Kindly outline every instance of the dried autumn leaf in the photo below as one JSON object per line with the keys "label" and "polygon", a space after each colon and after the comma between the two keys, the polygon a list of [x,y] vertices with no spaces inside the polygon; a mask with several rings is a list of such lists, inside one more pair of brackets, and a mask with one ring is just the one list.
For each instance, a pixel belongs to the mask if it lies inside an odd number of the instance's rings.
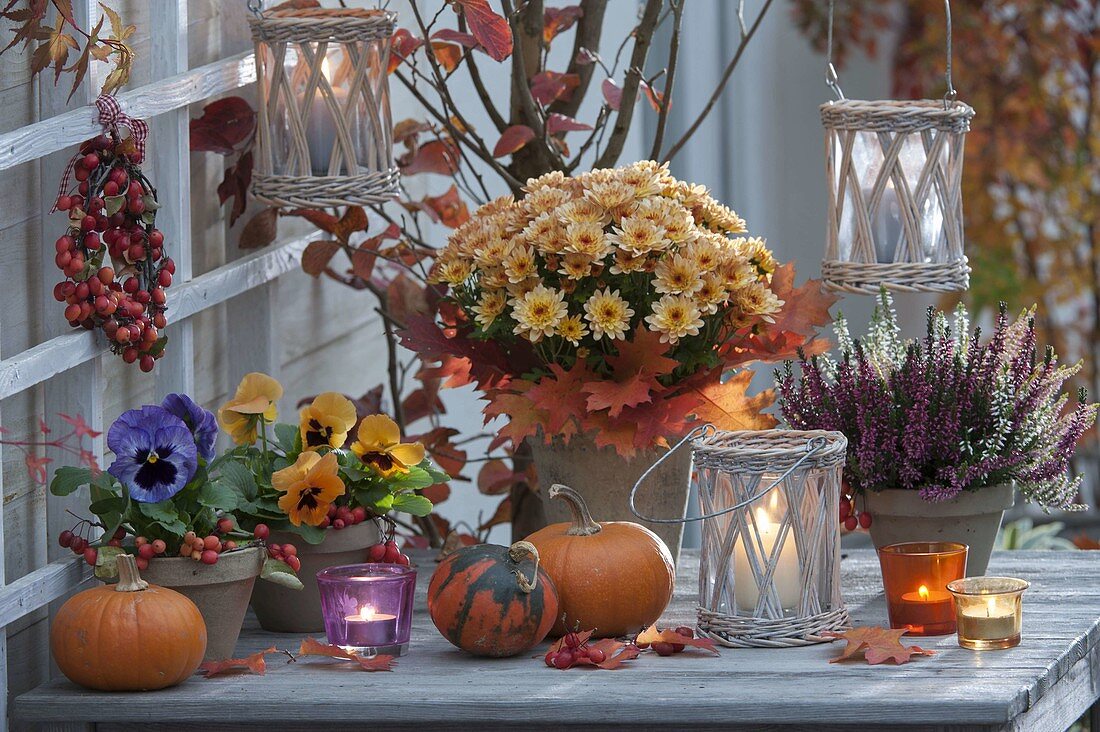
{"label": "dried autumn leaf", "polygon": [[830,659],[830,664],[857,658],[861,652],[869,665],[875,665],[890,660],[899,665],[907,662],[915,655],[930,656],[935,655],[933,651],[923,649],[918,646],[904,646],[900,641],[901,636],[907,633],[907,629],[887,629],[879,627],[860,627],[850,629],[842,633],[823,631],[822,636],[845,640],[847,644],[841,655]]}
{"label": "dried autumn leaf", "polygon": [[516,473],[502,459],[493,459],[484,463],[478,474],[477,481],[478,491],[484,495],[501,495],[507,493],[515,482],[524,476]]}
{"label": "dried autumn leaf", "polygon": [[585,384],[592,376],[584,359],[577,359],[572,368],[568,372],[555,363],[549,366],[551,374],[545,376],[535,385],[528,389],[525,396],[537,407],[545,411],[546,417],[543,425],[545,433],[559,436],[566,442],[576,431],[576,423],[585,415],[586,409]]}
{"label": "dried autumn leaf", "polygon": [[493,417],[506,415],[508,419],[500,429],[490,445],[490,451],[509,441],[517,448],[525,438],[535,436],[548,421],[549,415],[546,409],[540,409],[526,395],[513,393],[504,393],[497,396],[482,409],[487,421]]}
{"label": "dried autumn leaf", "polygon": [[452,5],[457,11],[461,9],[471,33],[488,55],[496,61],[502,61],[511,55],[513,48],[513,39],[511,29],[507,20],[492,9],[486,0],[454,0]]}
{"label": "dried autumn leaf", "polygon": [[335,232],[335,228],[339,220],[337,217],[324,211],[317,209],[294,209],[284,213],[288,216],[298,216],[305,219],[323,231],[331,234]]}
{"label": "dried autumn leaf", "polygon": [[387,73],[391,73],[398,68],[405,59],[424,44],[423,39],[413,36],[409,30],[402,28],[398,28],[391,38],[391,45]]}
{"label": "dried autumn leaf", "polygon": [[217,675],[237,671],[247,671],[260,675],[264,675],[266,671],[266,663],[265,658],[267,654],[279,652],[273,646],[240,659],[228,659],[204,662],[198,667],[206,679]]}
{"label": "dried autumn leaf", "polygon": [[546,126],[547,133],[551,135],[573,131],[584,131],[593,130],[592,126],[578,121],[576,119],[557,113],[551,113],[547,119]]}
{"label": "dried autumn leaf", "polygon": [[457,30],[444,28],[436,31],[429,37],[433,40],[438,40],[456,43],[465,48],[472,49],[479,46],[477,39],[471,33],[464,33]]}
{"label": "dried autumn leaf", "polygon": [[712,424],[720,430],[752,430],[769,429],[778,423],[772,415],[762,412],[775,402],[775,390],[767,389],[751,397],[746,395],[754,372],[745,370],[723,383],[719,382],[720,373],[715,373],[708,381],[694,380],[682,393],[700,399],[693,412],[698,421]]}
{"label": "dried autumn leaf", "polygon": [[556,72],[548,70],[534,75],[530,80],[530,91],[533,99],[538,103],[547,106],[560,99],[567,101],[572,97],[572,93],[579,86],[580,80],[578,74]]}
{"label": "dried autumn leaf", "polygon": [[521,149],[529,142],[536,137],[533,129],[526,125],[512,125],[505,129],[493,149],[493,156],[499,158],[516,152]]}
{"label": "dried autumn leaf", "polygon": [[498,505],[492,516],[478,527],[479,532],[486,531],[495,526],[510,523],[512,519],[511,498],[506,496]]}
{"label": "dried autumn leaf", "polygon": [[[426,450],[440,469],[452,476],[458,476],[465,466],[467,459],[467,452],[455,446],[451,440],[460,434],[456,429],[442,426],[434,428],[425,434],[409,437],[409,441],[422,443]],[[425,393],[424,390],[418,390],[414,393]]]}
{"label": "dried autumn leaf", "polygon": [[651,106],[655,111],[660,112],[664,101],[664,94],[655,90],[653,87],[644,81],[640,81],[640,86]]}
{"label": "dried autumn leaf", "polygon": [[348,206],[343,214],[340,218],[333,226],[331,233],[341,242],[347,244],[352,233],[366,230],[369,225],[369,220],[363,207],[359,206]]}
{"label": "dried autumn leaf", "polygon": [[302,270],[314,277],[317,277],[322,274],[330,261],[341,248],[338,242],[330,240],[318,240],[308,244],[302,254],[301,261]]}
{"label": "dried autumn leaf", "polygon": [[229,155],[235,152],[237,147],[252,137],[256,123],[256,114],[249,103],[239,96],[229,96],[206,105],[201,116],[189,122],[189,133],[190,150],[197,152],[214,152],[224,155]]}
{"label": "dried autumn leaf", "polygon": [[661,387],[659,383],[651,377],[635,374],[622,381],[604,380],[589,382],[583,385],[582,391],[588,394],[587,407],[591,412],[607,409],[610,417],[617,417],[625,407],[633,407],[652,400],[652,389]]}
{"label": "dried autumn leaf", "polygon": [[459,153],[451,140],[437,139],[428,142],[418,148],[410,160],[398,160],[403,175],[413,175],[421,173],[434,173],[449,176],[453,175],[458,169]]}
{"label": "dried autumn leaf", "polygon": [[440,41],[432,41],[430,46],[433,54],[441,67],[448,73],[454,71],[462,60],[463,52],[462,47],[456,44]]}
{"label": "dried autumn leaf", "polygon": [[324,644],[311,637],[306,637],[302,642],[298,653],[298,657],[309,656],[329,657],[335,659],[355,662],[363,671],[391,671],[396,659],[390,655],[378,655],[368,658],[334,645]]}
{"label": "dried autumn leaf", "polygon": [[572,27],[583,14],[583,8],[579,5],[561,7],[546,7],[544,11],[543,30],[543,40],[547,45],[558,35]]}
{"label": "dried autumn leaf", "polygon": [[607,362],[612,366],[614,378],[621,379],[634,375],[659,376],[670,374],[679,366],[679,362],[664,355],[670,349],[671,344],[661,342],[659,333],[648,330],[641,322],[635,330],[632,339],[617,342],[617,354],[607,356]]}
{"label": "dried autumn leaf", "polygon": [[452,184],[446,192],[438,196],[427,196],[420,201],[426,208],[434,214],[434,220],[452,229],[462,225],[469,219],[469,211],[465,202],[461,200],[456,185]]}
{"label": "dried autumn leaf", "polygon": [[658,630],[655,624],[639,633],[634,642],[642,647],[661,642],[697,648],[708,651],[715,655],[720,655],[713,640],[708,638],[698,638],[679,633],[672,629]]}
{"label": "dried autumn leaf", "polygon": [[606,103],[612,110],[617,111],[620,109],[623,91],[612,79],[608,78],[603,81],[601,85],[601,90]]}
{"label": "dried autumn leaf", "polygon": [[233,202],[230,212],[230,227],[234,225],[236,221],[245,211],[247,203],[248,190],[250,186],[254,160],[252,152],[248,151],[240,156],[236,163],[226,169],[223,180],[217,188],[220,203],[224,204],[228,200],[232,198]]}
{"label": "dried autumn leaf", "polygon": [[798,288],[794,288],[795,272],[795,262],[789,262],[778,267],[772,275],[771,288],[778,298],[784,301],[781,311],[773,316],[774,325],[768,325],[769,330],[789,331],[806,336],[814,335],[818,328],[831,322],[829,308],[838,301],[839,296],[824,290],[819,280],[809,280]]}
{"label": "dried autumn leaf", "polygon": [[277,217],[278,209],[274,207],[269,207],[260,211],[247,222],[242,230],[238,246],[245,250],[260,248],[268,245],[276,238],[277,230]]}

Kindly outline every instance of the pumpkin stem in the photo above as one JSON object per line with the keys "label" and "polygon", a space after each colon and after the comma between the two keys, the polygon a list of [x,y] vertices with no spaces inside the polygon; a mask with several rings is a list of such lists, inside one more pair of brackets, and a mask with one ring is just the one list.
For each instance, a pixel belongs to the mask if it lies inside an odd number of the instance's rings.
{"label": "pumpkin stem", "polygon": [[589,536],[597,534],[602,531],[601,525],[593,519],[581,495],[571,488],[562,484],[553,484],[548,492],[551,499],[559,498],[567,503],[572,515],[572,525],[565,533],[571,536]]}
{"label": "pumpkin stem", "polygon": [[119,554],[116,559],[119,575],[119,580],[115,587],[115,591],[122,592],[135,592],[144,590],[149,587],[148,583],[141,578],[133,555],[125,554]]}
{"label": "pumpkin stem", "polygon": [[530,556],[534,564],[532,580],[528,580],[525,574],[519,570],[513,570],[520,590],[526,594],[530,594],[537,586],[540,557],[537,548],[531,543],[527,541],[518,541],[511,545],[508,551],[508,556],[511,561],[518,564],[525,556]]}

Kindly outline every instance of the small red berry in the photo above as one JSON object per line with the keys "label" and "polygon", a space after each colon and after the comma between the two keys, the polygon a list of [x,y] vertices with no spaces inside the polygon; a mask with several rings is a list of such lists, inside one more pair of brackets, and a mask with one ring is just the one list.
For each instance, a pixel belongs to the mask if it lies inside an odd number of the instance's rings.
{"label": "small red berry", "polygon": [[135,565],[139,571],[143,571],[147,569],[149,565],[149,559],[141,557],[137,557],[135,560]]}
{"label": "small red berry", "polygon": [[163,554],[166,550],[166,543],[160,539],[155,539],[151,544],[154,554]]}
{"label": "small red berry", "polygon": [[91,566],[95,566],[98,555],[98,550],[93,547],[88,547],[82,551],[82,553],[87,564]]}
{"label": "small red berry", "polygon": [[146,543],[139,547],[137,553],[140,558],[150,559],[156,554],[151,543]]}
{"label": "small red berry", "polygon": [[872,515],[865,511],[860,513],[858,521],[859,521],[859,526],[864,529],[869,529],[872,523]]}
{"label": "small red berry", "polygon": [[345,527],[345,523],[342,519],[337,519],[331,522],[332,528],[337,530],[341,530]]}
{"label": "small red berry", "polygon": [[79,554],[88,546],[88,542],[82,537],[78,536],[74,536],[69,545],[74,553]]}
{"label": "small red berry", "polygon": [[60,546],[65,547],[69,547],[71,543],[74,536],[73,532],[69,530],[63,530],[60,534],[58,540]]}
{"label": "small red berry", "polygon": [[296,556],[287,556],[284,561],[290,566],[292,570],[296,572],[300,571],[301,567],[301,560]]}
{"label": "small red berry", "polygon": [[141,356],[139,364],[140,371],[148,373],[152,371],[155,366],[155,359],[149,353]]}
{"label": "small red berry", "polygon": [[545,662],[548,667],[554,667],[554,661],[557,655],[557,652],[550,650],[545,654],[544,659]]}
{"label": "small red berry", "polygon": [[606,659],[606,654],[601,648],[589,648],[587,650],[588,658],[594,663],[598,664],[604,662]]}
{"label": "small red berry", "polygon": [[93,170],[99,166],[100,160],[98,156],[94,153],[90,153],[85,155],[81,162],[86,169]]}
{"label": "small red berry", "polygon": [[366,510],[363,506],[358,506],[352,510],[352,514],[354,523],[360,523],[366,520],[367,514]]}
{"label": "small red berry", "polygon": [[397,564],[401,566],[410,566],[410,559],[407,555],[403,554],[399,554],[395,562]]}
{"label": "small red berry", "polygon": [[368,552],[368,560],[371,562],[378,563],[383,561],[386,552],[386,548],[384,544],[380,543],[369,547]]}
{"label": "small red berry", "polygon": [[56,206],[59,210],[64,211],[69,210],[72,206],[72,200],[70,196],[62,195],[58,197],[56,202]]}
{"label": "small red berry", "polygon": [[201,562],[208,565],[214,565],[218,560],[218,553],[211,549],[207,549],[201,552]]}
{"label": "small red berry", "polygon": [[400,550],[395,541],[391,539],[385,543],[385,552],[383,561],[387,563],[395,563],[400,555],[401,554]]}
{"label": "small red berry", "polygon": [[270,530],[266,524],[260,523],[254,528],[253,533],[256,538],[261,540],[265,539],[269,536]]}
{"label": "small red berry", "polygon": [[845,529],[849,531],[853,531],[857,528],[858,524],[858,519],[854,516],[850,515],[844,520],[843,524]]}
{"label": "small red berry", "polygon": [[227,517],[223,517],[217,521],[217,531],[224,534],[233,531],[234,527],[233,520]]}
{"label": "small red berry", "polygon": [[574,657],[573,653],[567,649],[563,649],[556,654],[553,660],[553,666],[558,669],[561,670],[567,669],[573,665]]}

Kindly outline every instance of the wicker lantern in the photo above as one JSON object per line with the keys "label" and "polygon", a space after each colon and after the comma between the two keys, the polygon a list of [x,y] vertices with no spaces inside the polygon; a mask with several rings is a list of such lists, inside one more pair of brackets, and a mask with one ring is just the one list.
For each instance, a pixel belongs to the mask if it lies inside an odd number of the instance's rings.
{"label": "wicker lantern", "polygon": [[970,269],[964,251],[963,218],[961,189],[964,141],[975,110],[956,99],[951,80],[950,10],[947,6],[947,96],[942,100],[890,101],[845,100],[831,62],[832,5],[830,1],[827,82],[839,99],[820,106],[825,133],[826,167],[829,194],[826,252],[822,265],[822,278],[829,289],[876,295],[881,286],[902,292],[944,292],[968,289]]}
{"label": "wicker lantern", "polygon": [[820,634],[849,626],[849,616],[841,598],[840,577],[839,499],[847,442],[842,433],[825,431],[719,431],[708,424],[693,431],[672,450],[690,441],[702,516],[686,519],[666,519],[640,515],[634,508],[634,495],[647,477],[672,451],[666,454],[641,476],[630,495],[631,510],[642,520],[659,523],[703,520],[698,619],[698,630],[724,646],[792,647],[830,641]]}
{"label": "wicker lantern", "polygon": [[257,131],[257,156],[251,189],[257,199],[276,206],[325,207],[379,203],[395,194],[399,176],[393,160],[387,67],[396,14],[381,10],[309,8],[259,12],[249,19],[256,51],[259,103]]}

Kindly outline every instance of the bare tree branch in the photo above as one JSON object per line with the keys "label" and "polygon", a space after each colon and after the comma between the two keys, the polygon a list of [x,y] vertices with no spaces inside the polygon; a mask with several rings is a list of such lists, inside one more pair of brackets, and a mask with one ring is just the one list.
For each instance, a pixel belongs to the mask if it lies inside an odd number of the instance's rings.
{"label": "bare tree branch", "polygon": [[575,117],[586,95],[597,64],[592,63],[582,64],[578,62],[578,55],[583,48],[594,53],[598,52],[604,17],[608,0],[582,0],[580,4],[583,13],[577,24],[574,40],[573,52],[566,73],[578,75],[579,83],[569,100],[556,100],[549,108],[549,112],[561,114],[570,117]]}
{"label": "bare tree branch", "polygon": [[[497,109],[483,82],[480,72],[474,58],[474,49],[465,49],[464,59],[473,84],[487,113],[499,132],[503,132],[508,126],[507,122]],[[459,31],[467,32],[467,25],[464,14],[458,14]]]}
{"label": "bare tree branch", "polygon": [[667,78],[660,106],[658,120],[653,143],[650,154],[650,159],[655,160],[659,159],[673,94],[680,42],[681,26],[684,0],[670,0],[672,11],[673,24],[669,50],[669,58],[667,66]]}

